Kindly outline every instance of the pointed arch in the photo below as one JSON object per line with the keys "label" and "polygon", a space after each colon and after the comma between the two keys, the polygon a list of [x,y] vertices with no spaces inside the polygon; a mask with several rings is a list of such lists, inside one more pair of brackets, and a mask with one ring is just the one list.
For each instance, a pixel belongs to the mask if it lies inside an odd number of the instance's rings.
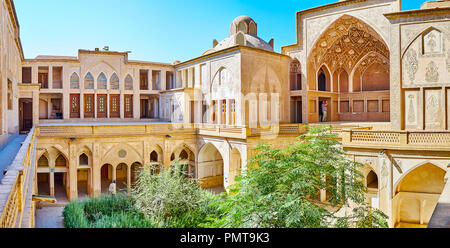
{"label": "pointed arch", "polygon": [[132,79],[131,75],[128,74],[125,79],[125,90],[133,90],[133,77]]}
{"label": "pointed arch", "polygon": [[161,147],[158,145],[156,145],[153,149],[151,153],[150,154],[150,161],[153,162],[162,162],[162,158],[163,154]]}
{"label": "pointed arch", "polygon": [[199,150],[198,159],[198,170],[197,178],[199,179],[200,185],[204,188],[224,188],[224,166],[223,159],[222,155],[216,147],[216,146],[211,143],[207,143]]}
{"label": "pointed arch", "polygon": [[319,69],[317,73],[317,84],[316,89],[319,91],[331,91],[331,76],[330,71],[327,65],[323,64]]}
{"label": "pointed arch", "polygon": [[234,148],[231,150],[230,159],[229,173],[230,175],[230,185],[235,183],[236,181],[236,177],[241,174],[242,168],[242,160],[240,151],[236,148]]}
{"label": "pointed arch", "polygon": [[61,154],[56,158],[55,163],[55,167],[66,167],[68,166],[67,159],[65,158],[63,154]]}
{"label": "pointed arch", "polygon": [[186,175],[190,177],[194,177],[196,173],[195,168],[195,156],[193,151],[188,145],[184,144],[182,144],[175,149],[171,156],[171,164],[178,163],[184,166],[186,173]]}
{"label": "pointed arch", "polygon": [[114,72],[111,77],[110,80],[110,89],[115,90],[119,90],[120,88],[120,82],[119,78],[115,72]]}
{"label": "pointed arch", "polygon": [[82,153],[79,157],[79,166],[88,166],[89,164],[89,160],[88,156],[84,153]]}
{"label": "pointed arch", "polygon": [[249,26],[249,34],[252,35],[256,36],[257,34],[257,24],[252,20],[251,19]]}
{"label": "pointed arch", "polygon": [[39,158],[38,163],[38,167],[49,167],[49,162],[48,157],[44,154]]}
{"label": "pointed arch", "polygon": [[[389,59],[390,54],[388,45],[380,34],[370,25],[358,18],[345,14],[340,17],[326,28],[315,42],[309,52],[307,59],[307,65],[308,78],[317,78],[311,74],[324,64],[329,67],[329,71],[333,71],[340,67],[345,67],[347,72],[351,72],[360,59],[368,53],[375,51],[381,54],[385,57]],[[314,81],[308,79],[308,84],[310,88],[314,88]]]}
{"label": "pointed arch", "polygon": [[411,226],[426,227],[429,222],[444,188],[445,184],[445,177],[446,171],[442,168],[430,162],[425,162],[413,167],[407,172],[406,171],[394,186],[395,194],[392,209],[392,218],[396,227]]}
{"label": "pointed arch", "polygon": [[94,78],[90,72],[88,72],[85,77],[84,80],[84,88],[87,89],[94,89]]}
{"label": "pointed arch", "polygon": [[98,77],[97,80],[97,89],[107,89],[107,79],[104,73],[102,72],[101,72]]}
{"label": "pointed arch", "polygon": [[80,89],[80,79],[77,73],[75,72],[73,72],[70,78],[70,89]]}
{"label": "pointed arch", "polygon": [[429,26],[429,27],[417,32],[409,42],[402,52],[401,57],[403,59],[409,49],[416,40],[421,39],[422,39],[422,46],[421,53],[424,54],[424,48],[423,44],[424,44],[423,40],[425,35],[426,35],[432,31],[436,31],[440,33],[442,33],[443,32],[439,29],[433,26]]}
{"label": "pointed arch", "polygon": [[339,92],[344,93],[348,93],[349,91],[349,75],[345,69],[341,69],[339,72],[338,77],[339,83],[338,81]]}
{"label": "pointed arch", "polygon": [[[107,151],[104,156],[102,160],[102,164],[111,164],[116,165],[120,163],[124,163],[130,165],[135,162],[138,161],[142,162],[143,161],[143,157],[141,153],[134,147],[126,143],[122,143],[114,146]],[[123,155],[125,156],[120,156]]]}
{"label": "pointed arch", "polygon": [[366,186],[370,189],[378,189],[378,187],[379,183],[377,174],[372,170],[370,170],[366,177]]}

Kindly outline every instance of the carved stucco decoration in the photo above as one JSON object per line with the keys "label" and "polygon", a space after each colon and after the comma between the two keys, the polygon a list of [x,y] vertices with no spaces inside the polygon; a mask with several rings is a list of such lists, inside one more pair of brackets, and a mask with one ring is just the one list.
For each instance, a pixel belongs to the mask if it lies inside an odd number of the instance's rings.
{"label": "carved stucco decoration", "polygon": [[424,53],[427,54],[435,54],[437,53],[442,54],[442,40],[441,36],[442,36],[441,32],[435,29],[433,29],[424,34],[423,39]]}
{"label": "carved stucco decoration", "polygon": [[414,105],[415,99],[415,98],[414,94],[410,94],[409,96],[408,94],[409,101],[409,105],[408,116],[407,118],[408,124],[415,124],[416,122],[416,113]]}
{"label": "carved stucco decoration", "polygon": [[291,62],[290,67],[290,72],[297,73],[301,73],[301,66],[298,60],[296,59],[295,59]]}
{"label": "carved stucco decoration", "polygon": [[389,171],[388,167],[386,163],[386,159],[383,159],[382,165],[381,176],[381,190],[387,188],[388,181]]}
{"label": "carved stucco decoration", "polygon": [[450,73],[450,50],[449,48],[446,62],[447,69]]}
{"label": "carved stucco decoration", "polygon": [[440,123],[439,116],[440,118],[439,111],[440,103],[440,99],[439,94],[440,94],[439,90],[428,90],[430,91],[426,91],[426,123],[430,125],[439,125]]}
{"label": "carved stucco decoration", "polygon": [[122,151],[121,149],[118,153],[119,158],[125,158],[127,156],[127,152],[126,151],[122,149]]}
{"label": "carved stucco decoration", "polygon": [[385,72],[389,74],[390,70],[390,67],[389,60],[379,55],[374,52],[372,52],[365,58],[360,62],[357,68],[357,69],[361,74],[362,75],[366,70],[368,68],[372,65],[376,63],[382,65]]}
{"label": "carved stucco decoration", "polygon": [[409,49],[406,55],[406,69],[411,83],[414,83],[415,79],[415,76],[418,70],[418,63],[417,54],[415,50],[413,49]]}
{"label": "carved stucco decoration", "polygon": [[427,82],[431,82],[435,83],[439,81],[439,76],[438,67],[434,61],[431,61],[428,65],[426,69],[426,76],[425,78]]}
{"label": "carved stucco decoration", "polygon": [[314,45],[308,58],[309,62],[318,67],[325,63],[329,66],[331,71],[333,71],[339,67],[344,67],[350,72],[360,60],[370,52],[376,52],[389,60],[389,49],[379,34],[367,24],[356,18],[348,15],[344,15],[333,23],[327,29],[319,38]]}

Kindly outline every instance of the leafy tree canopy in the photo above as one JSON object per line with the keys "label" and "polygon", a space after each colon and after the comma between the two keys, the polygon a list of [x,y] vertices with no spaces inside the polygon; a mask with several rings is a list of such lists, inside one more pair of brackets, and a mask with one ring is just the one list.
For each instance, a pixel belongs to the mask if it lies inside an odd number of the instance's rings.
{"label": "leafy tree canopy", "polygon": [[[365,201],[365,194],[368,190],[363,183],[363,177],[358,169],[363,165],[349,160],[346,156],[336,135],[332,133],[329,127],[323,126],[319,127],[311,127],[308,133],[299,137],[298,141],[290,145],[284,150],[272,148],[270,144],[260,144],[256,149],[257,155],[250,159],[244,176],[238,177],[238,183],[233,186],[230,194],[224,200],[213,203],[221,210],[221,217],[211,218],[210,226],[219,227],[270,228],[313,228],[336,227],[361,227],[365,228],[380,227],[387,227],[386,216],[381,211],[371,208]],[[326,202],[321,202],[320,191],[326,192]]]}

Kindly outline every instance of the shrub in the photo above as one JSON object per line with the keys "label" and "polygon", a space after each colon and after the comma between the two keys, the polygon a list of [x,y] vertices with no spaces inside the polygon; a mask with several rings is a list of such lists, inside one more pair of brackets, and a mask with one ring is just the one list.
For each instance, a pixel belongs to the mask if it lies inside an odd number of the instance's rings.
{"label": "shrub", "polygon": [[167,170],[163,169],[159,174],[153,174],[148,170],[142,169],[139,173],[139,178],[135,186],[132,190],[132,197],[135,203],[135,207],[154,223],[157,227],[182,228],[191,228],[200,227],[208,215],[212,215],[217,209],[209,205],[218,198],[214,194],[201,188],[193,179],[187,178],[181,165],[176,165]]}
{"label": "shrub", "polygon": [[152,227],[152,225],[144,215],[134,208],[133,203],[127,195],[121,194],[115,195],[103,195],[86,199],[82,201],[74,201],[68,204],[63,211],[64,223],[67,228],[145,228]]}

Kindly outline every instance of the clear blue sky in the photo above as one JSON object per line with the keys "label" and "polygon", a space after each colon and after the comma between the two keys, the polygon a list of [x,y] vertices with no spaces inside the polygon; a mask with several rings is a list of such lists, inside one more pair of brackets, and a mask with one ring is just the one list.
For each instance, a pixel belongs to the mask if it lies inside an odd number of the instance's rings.
{"label": "clear blue sky", "polygon": [[[220,41],[228,36],[230,24],[235,17],[242,15],[247,15],[253,18],[258,24],[258,35],[265,40],[275,39],[275,50],[279,52],[281,46],[295,43],[295,15],[297,11],[334,2],[338,0],[282,0],[278,1],[258,0],[230,0],[224,1],[200,0],[178,1],[170,0],[14,0],[21,29],[21,38],[26,58],[33,58],[39,55],[49,55],[76,56],[78,49],[92,49],[109,45],[111,50],[118,51],[132,51],[129,58],[135,60],[142,60],[164,62],[183,61],[199,56],[207,49],[212,47],[212,42],[214,38]],[[425,0],[402,0],[402,10],[418,9]]]}

